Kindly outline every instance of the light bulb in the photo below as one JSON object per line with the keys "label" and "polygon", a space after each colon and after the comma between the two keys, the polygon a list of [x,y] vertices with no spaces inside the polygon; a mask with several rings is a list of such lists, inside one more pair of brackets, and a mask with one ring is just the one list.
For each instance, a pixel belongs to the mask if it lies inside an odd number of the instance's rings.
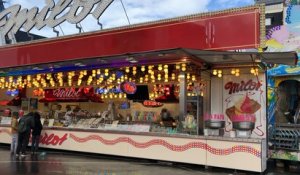
{"label": "light bulb", "polygon": [[141,69],[142,72],[146,71],[145,70],[145,66],[142,66]]}
{"label": "light bulb", "polygon": [[222,76],[222,74],[218,74],[218,77],[221,78]]}
{"label": "light bulb", "polygon": [[161,71],[162,69],[162,65],[158,65],[158,70]]}
{"label": "light bulb", "polygon": [[236,71],[235,69],[232,69],[231,72],[232,75],[235,75]]}
{"label": "light bulb", "polygon": [[217,75],[218,74],[217,70],[213,70],[213,75]]}

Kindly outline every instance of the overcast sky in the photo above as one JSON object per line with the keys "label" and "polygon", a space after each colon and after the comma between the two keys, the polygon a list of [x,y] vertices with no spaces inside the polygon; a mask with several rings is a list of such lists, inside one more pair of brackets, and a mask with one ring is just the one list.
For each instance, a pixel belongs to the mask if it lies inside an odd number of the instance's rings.
{"label": "overcast sky", "polygon": [[[211,11],[222,10],[227,8],[247,6],[248,5],[252,5],[254,0],[123,0],[124,5],[128,14],[130,22],[133,24],[144,22],[151,21],[168,18],[191,14]],[[100,18],[101,23],[103,23],[104,28],[108,28],[128,25],[128,22],[120,1],[121,0],[115,0],[108,8]],[[39,7],[40,9],[45,6],[45,0],[6,0],[5,8],[14,4],[18,4],[22,5],[22,8],[26,8]],[[81,23],[85,32],[99,30],[99,26],[97,25],[97,21],[90,15],[83,21]],[[61,26],[65,35],[71,34],[78,33],[78,31],[75,27],[75,25],[72,25],[65,22]],[[55,36],[51,29],[46,27],[39,31],[34,29],[30,32],[34,33],[49,37]],[[56,2],[59,0],[53,0]]]}

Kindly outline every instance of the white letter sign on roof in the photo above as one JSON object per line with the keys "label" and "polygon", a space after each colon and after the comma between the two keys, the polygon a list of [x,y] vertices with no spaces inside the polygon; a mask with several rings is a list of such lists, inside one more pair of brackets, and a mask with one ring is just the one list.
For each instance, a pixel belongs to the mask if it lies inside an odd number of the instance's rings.
{"label": "white letter sign on roof", "polygon": [[41,11],[36,7],[34,7],[29,10],[25,8],[21,10],[21,5],[14,5],[6,9],[0,13],[0,22],[1,32],[2,36],[6,36],[10,31],[14,34],[22,28],[26,32],[28,32],[34,27],[39,30],[46,26],[53,28],[57,26],[66,21],[72,24],[76,24],[80,22],[86,18],[90,14],[92,14],[94,18],[99,19],[108,6],[114,1],[112,0],[60,0],[55,4],[54,0],[45,0],[46,5]]}

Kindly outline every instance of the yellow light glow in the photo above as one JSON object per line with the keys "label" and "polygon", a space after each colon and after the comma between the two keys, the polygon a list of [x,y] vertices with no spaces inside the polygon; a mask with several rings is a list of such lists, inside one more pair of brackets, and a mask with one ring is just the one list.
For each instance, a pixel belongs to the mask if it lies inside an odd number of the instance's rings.
{"label": "yellow light glow", "polygon": [[141,69],[142,72],[146,71],[145,70],[145,66],[142,66]]}
{"label": "yellow light glow", "polygon": [[194,75],[192,75],[192,81],[196,81],[196,76]]}
{"label": "yellow light glow", "polygon": [[213,75],[217,75],[218,74],[217,70],[213,70]]}
{"label": "yellow light glow", "polygon": [[188,73],[187,75],[187,79],[190,79],[190,74]]}
{"label": "yellow light glow", "polygon": [[235,69],[232,69],[231,72],[232,75],[235,75],[236,71]]}
{"label": "yellow light glow", "polygon": [[84,74],[86,77],[87,73],[87,70],[84,70],[83,72],[83,76]]}
{"label": "yellow light glow", "polygon": [[222,74],[218,74],[218,77],[221,78],[222,76]]}
{"label": "yellow light glow", "polygon": [[161,64],[159,66],[158,64],[158,69],[160,72],[163,68]]}
{"label": "yellow light glow", "polygon": [[138,68],[134,66],[132,69],[134,71],[138,70],[136,69]]}

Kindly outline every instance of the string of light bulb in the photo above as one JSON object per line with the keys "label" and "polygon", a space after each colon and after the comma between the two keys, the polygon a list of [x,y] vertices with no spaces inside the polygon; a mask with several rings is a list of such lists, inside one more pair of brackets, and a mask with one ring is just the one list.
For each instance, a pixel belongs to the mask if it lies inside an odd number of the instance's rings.
{"label": "string of light bulb", "polygon": [[[119,84],[125,81],[133,81],[137,83],[151,83],[162,82],[167,83],[171,81],[174,82],[177,80],[179,81],[179,72],[186,72],[188,64],[184,63],[179,64],[175,64],[167,65],[169,64],[149,65],[148,66],[144,65],[131,67],[126,67],[118,69],[101,69],[85,70],[65,72],[51,73],[47,73],[31,75],[23,76],[17,76],[0,77],[0,89],[11,88],[38,88],[55,87],[59,87],[86,86],[84,85],[90,86],[104,84]],[[188,81],[197,81],[197,75],[187,71],[188,77]],[[119,76],[115,76],[117,71],[122,71],[123,75]]]}

